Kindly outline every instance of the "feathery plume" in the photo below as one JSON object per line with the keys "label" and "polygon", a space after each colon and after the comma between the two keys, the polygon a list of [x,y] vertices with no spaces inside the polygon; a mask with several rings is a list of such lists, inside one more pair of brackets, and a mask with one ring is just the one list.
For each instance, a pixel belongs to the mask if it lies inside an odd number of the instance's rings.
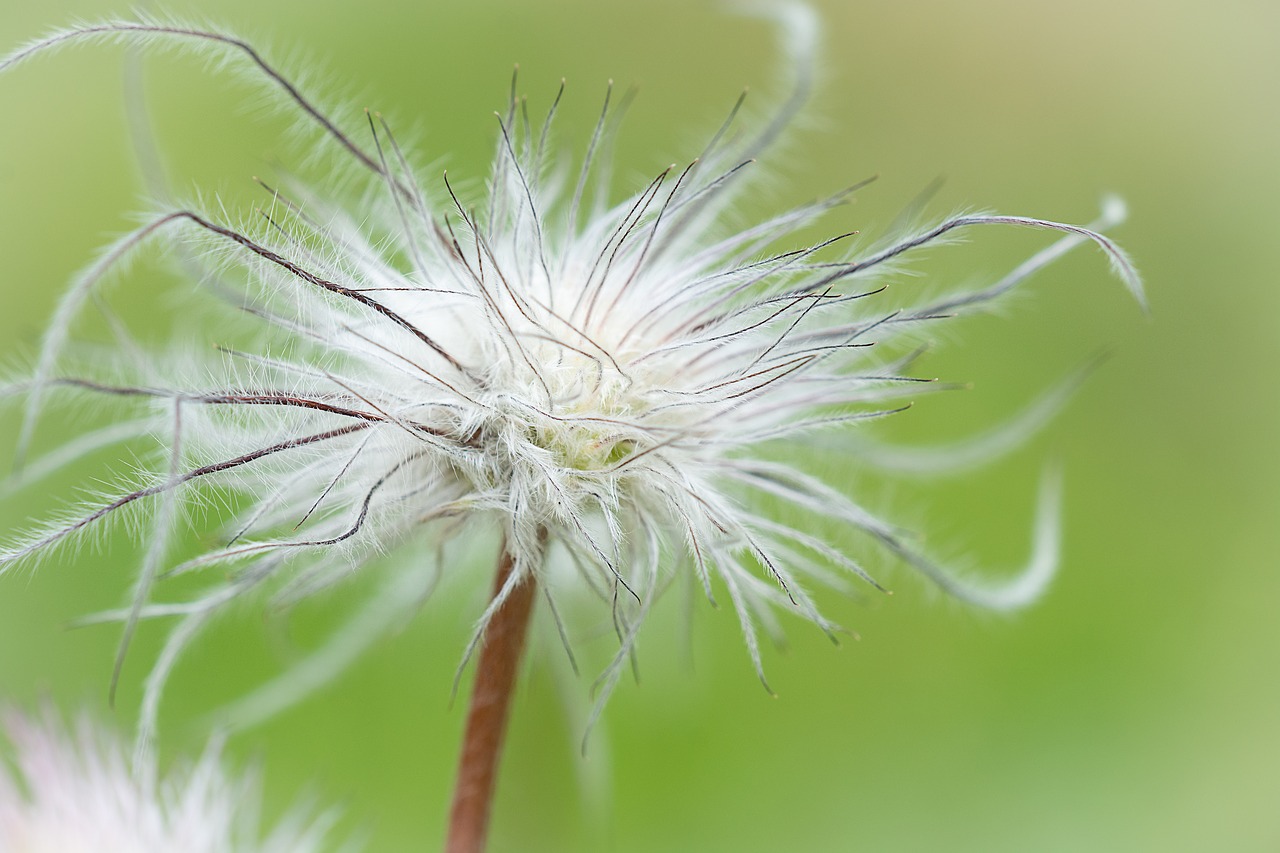
{"label": "feathery plume", "polygon": [[[757,631],[778,632],[777,612],[795,613],[835,636],[810,588],[854,579],[880,589],[859,556],[756,507],[772,501],[797,518],[835,520],[964,601],[1005,610],[1033,601],[1052,577],[1057,554],[1056,485],[1047,477],[1032,557],[1024,573],[1001,585],[963,579],[923,554],[904,531],[787,455],[787,447],[904,410],[920,394],[943,386],[910,375],[921,332],[953,316],[983,310],[1072,247],[1092,242],[1140,302],[1141,281],[1126,255],[1103,232],[1123,219],[1123,205],[1109,200],[1099,220],[1085,227],[1039,218],[966,212],[871,243],[849,232],[810,242],[800,236],[863,184],[736,230],[726,220],[748,197],[757,162],[798,113],[811,84],[816,21],[801,5],[773,4],[791,67],[798,69],[793,93],[757,133],[739,130],[738,107],[696,158],[662,169],[623,201],[611,200],[607,149],[620,109],[610,95],[575,167],[557,152],[552,129],[563,86],[542,121],[515,92],[496,120],[496,153],[484,192],[461,193],[448,174],[420,176],[381,115],[368,114],[366,143],[344,129],[248,43],[231,35],[152,18],[77,26],[37,40],[0,61],[0,72],[63,45],[93,40],[176,46],[243,65],[301,115],[371,186],[365,197],[335,201],[306,185],[267,186],[264,207],[239,221],[213,204],[165,208],[111,246],[73,282],[57,308],[30,381],[18,385],[27,403],[20,453],[36,434],[44,410],[64,396],[125,403],[133,413],[26,465],[27,479],[139,434],[162,436],[165,463],[3,550],[5,569],[77,540],[114,518],[139,509],[148,548],[128,607],[97,617],[123,622],[125,643],[141,619],[178,622],[147,683],[142,730],[149,737],[163,683],[185,644],[232,602],[266,587],[286,605],[344,580],[388,551],[403,555],[373,598],[313,657],[234,707],[233,722],[252,723],[308,692],[426,598],[444,567],[433,556],[448,542],[480,531],[503,543],[507,570],[476,624],[466,658],[513,595],[535,581],[564,635],[557,599],[578,588],[599,596],[617,628],[617,653],[596,684],[601,703],[630,661],[644,617],[673,574],[691,572],[709,600],[726,595],[740,619],[747,650],[763,681]],[[189,297],[217,353],[103,357],[74,358],[72,323],[152,243],[198,266]],[[1058,240],[990,285],[929,300],[891,286],[893,275],[919,249],[994,226],[1037,229]],[[175,565],[170,555],[186,506],[216,499],[224,543]],[[196,573],[210,580],[203,595],[163,602],[154,595],[165,578]],[[1042,422],[1067,392],[1055,390],[1016,423],[1028,428]],[[966,466],[994,449],[990,440],[957,452]],[[551,580],[559,566],[575,572],[573,585]],[[897,453],[885,451],[887,465],[911,468]]]}

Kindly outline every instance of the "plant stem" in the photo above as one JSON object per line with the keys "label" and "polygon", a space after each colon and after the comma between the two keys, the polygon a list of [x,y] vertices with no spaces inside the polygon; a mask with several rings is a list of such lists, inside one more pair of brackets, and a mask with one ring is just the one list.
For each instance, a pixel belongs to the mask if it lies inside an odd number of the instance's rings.
{"label": "plant stem", "polygon": [[[481,853],[485,847],[492,801],[511,701],[535,595],[536,581],[530,577],[513,590],[487,626],[481,649],[469,708],[450,817],[445,853]],[[493,595],[497,596],[507,582],[514,567],[514,561],[505,545],[496,570]]]}

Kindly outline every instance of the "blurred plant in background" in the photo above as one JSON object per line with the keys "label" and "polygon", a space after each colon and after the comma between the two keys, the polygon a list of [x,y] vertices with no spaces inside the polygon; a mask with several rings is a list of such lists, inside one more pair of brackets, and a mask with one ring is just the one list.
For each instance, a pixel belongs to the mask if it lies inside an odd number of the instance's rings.
{"label": "blurred plant in background", "polygon": [[259,825],[258,788],[252,777],[230,778],[220,766],[220,747],[215,740],[198,760],[161,773],[155,763],[133,764],[113,735],[84,716],[68,729],[62,725],[56,712],[48,707],[40,718],[29,718],[9,709],[4,715],[4,756],[12,752],[12,764],[0,760],[0,849],[12,853],[106,853],[146,853],[164,851],[191,853],[296,853],[332,848],[324,842],[332,817],[309,818],[300,812],[283,820],[262,839]]}

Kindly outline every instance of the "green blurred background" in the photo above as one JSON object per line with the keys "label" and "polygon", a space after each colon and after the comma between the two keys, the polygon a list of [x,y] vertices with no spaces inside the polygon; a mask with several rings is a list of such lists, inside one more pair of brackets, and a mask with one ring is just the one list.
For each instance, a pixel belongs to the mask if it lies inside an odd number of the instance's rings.
{"label": "green blurred background", "polygon": [[[755,681],[732,613],[696,603],[688,644],[678,595],[663,602],[641,643],[642,682],[619,689],[583,763],[576,752],[591,678],[562,680],[545,623],[519,697],[497,804],[493,849],[653,851],[1280,851],[1280,452],[1280,334],[1280,239],[1280,6],[1269,0],[1082,2],[826,3],[822,87],[745,220],[875,174],[882,176],[831,228],[880,226],[936,175],[947,178],[933,211],[965,206],[1088,222],[1105,190],[1127,198],[1132,221],[1115,233],[1147,276],[1153,318],[1144,319],[1095,253],[1081,250],[1043,275],[1003,314],[954,324],[923,370],[975,384],[971,392],[928,398],[885,432],[902,441],[947,440],[994,421],[1103,348],[1114,354],[1055,423],[1026,449],[986,471],[936,483],[863,477],[855,455],[840,461],[872,501],[927,529],[930,546],[990,566],[1012,565],[1025,551],[1035,484],[1046,458],[1062,459],[1067,483],[1065,558],[1060,579],[1041,605],[1009,619],[978,615],[927,592],[903,570],[888,575],[899,595],[857,602],[826,596],[828,610],[863,638],[838,648],[797,619],[790,624],[791,648],[766,654],[775,701]],[[745,84],[759,105],[780,88],[771,31],[709,4],[590,2],[362,3],[175,0],[165,8],[232,26],[311,75],[351,125],[364,105],[380,109],[451,175],[482,175],[514,62],[537,113],[568,77],[561,141],[582,145],[607,78],[641,87],[619,145],[619,175],[626,184],[693,155]],[[482,565],[473,584],[460,583],[313,699],[229,744],[235,762],[261,761],[270,816],[279,814],[303,791],[342,805],[345,828],[369,832],[369,850],[432,849],[441,835],[463,711],[449,706],[449,680],[488,581]],[[93,46],[34,63],[0,80],[0,341],[10,364],[30,351],[66,281],[142,204],[122,109],[121,49]],[[64,630],[68,619],[124,600],[139,555],[124,535],[0,582],[0,699],[30,706],[43,696],[104,715],[115,629]],[[247,88],[192,61],[160,55],[147,63],[157,133],[179,188],[221,192],[234,205],[255,198],[249,177],[297,157],[270,113],[240,108]],[[248,608],[191,653],[165,700],[166,754],[199,747],[200,715],[271,673],[287,657],[276,626]],[[982,232],[968,246],[936,251],[920,269],[947,280],[999,273],[1047,241],[1033,234]],[[0,51],[65,22],[127,11],[113,0],[57,0],[39,7],[9,1],[0,8]],[[144,631],[127,666],[116,720],[127,729],[160,634]],[[0,507],[8,530],[85,483],[75,472]],[[164,331],[181,303],[156,287],[118,288],[127,310]],[[344,611],[341,593],[306,609],[290,630],[304,646]],[[5,411],[3,448],[10,453],[16,413]]]}

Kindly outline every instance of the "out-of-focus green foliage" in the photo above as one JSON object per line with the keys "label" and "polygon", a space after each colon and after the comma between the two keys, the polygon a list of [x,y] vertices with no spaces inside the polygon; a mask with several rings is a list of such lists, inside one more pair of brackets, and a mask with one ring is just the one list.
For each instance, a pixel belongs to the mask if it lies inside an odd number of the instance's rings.
{"label": "out-of-focus green foliage", "polygon": [[[563,678],[553,631],[542,623],[518,703],[497,804],[494,850],[1263,851],[1280,849],[1274,794],[1280,787],[1280,572],[1280,382],[1280,240],[1280,64],[1275,49],[1280,7],[1255,0],[1217,2],[844,4],[828,0],[822,88],[743,215],[744,222],[878,173],[882,179],[834,217],[833,228],[876,229],[937,175],[947,178],[932,210],[969,206],[1085,222],[1106,190],[1128,199],[1132,221],[1116,234],[1147,276],[1153,318],[1144,319],[1094,252],[1078,249],[997,316],[965,321],[929,355],[922,369],[975,388],[927,399],[879,433],[911,443],[952,439],[993,421],[1104,348],[1114,354],[1061,417],[1026,449],[989,470],[939,482],[887,481],[861,469],[855,453],[827,457],[859,489],[925,531],[931,548],[997,567],[1016,563],[1026,546],[1034,487],[1045,459],[1061,460],[1066,481],[1065,565],[1043,604],[1007,620],[972,613],[925,591],[904,569],[887,574],[898,595],[825,604],[863,639],[838,648],[797,620],[790,650],[766,656],[776,701],[754,679],[732,613],[695,598],[690,643],[679,594],[662,603],[641,644],[642,683],[618,690],[583,762],[577,754],[591,677]],[[513,62],[537,116],[568,77],[559,140],[582,146],[609,78],[641,88],[618,145],[618,182],[631,184],[695,153],[746,84],[758,108],[781,86],[769,29],[702,4],[594,2],[435,4],[382,0],[359,4],[176,0],[168,10],[213,18],[263,42],[358,127],[361,107],[379,108],[420,153],[465,184],[484,175]],[[451,583],[416,621],[311,700],[231,742],[232,754],[264,760],[270,811],[281,811],[301,787],[343,802],[348,825],[370,830],[370,850],[417,849],[440,838],[463,714],[449,705],[450,680],[488,577]],[[93,46],[46,58],[0,79],[0,341],[10,364],[30,351],[66,279],[142,206],[123,108],[121,49]],[[111,627],[66,631],[68,619],[124,600],[138,555],[122,534],[0,581],[0,699],[103,706],[117,635]],[[239,108],[250,89],[193,61],[160,54],[146,62],[152,117],[175,187],[219,192],[241,207],[258,199],[249,177],[298,159],[272,112]],[[167,693],[167,750],[202,741],[205,712],[273,671],[342,613],[341,591],[283,623],[247,610],[196,646]],[[1047,240],[1041,235],[982,233],[966,246],[936,250],[903,289],[1003,271]],[[193,323],[165,277],[145,270],[117,292],[127,314],[159,340]],[[63,0],[0,9],[0,50],[68,21],[128,11],[108,0]],[[4,530],[56,507],[84,481],[73,471],[2,504]],[[126,727],[161,634],[145,629],[127,663],[117,715]],[[1,424],[8,454],[17,418],[10,406]]]}

